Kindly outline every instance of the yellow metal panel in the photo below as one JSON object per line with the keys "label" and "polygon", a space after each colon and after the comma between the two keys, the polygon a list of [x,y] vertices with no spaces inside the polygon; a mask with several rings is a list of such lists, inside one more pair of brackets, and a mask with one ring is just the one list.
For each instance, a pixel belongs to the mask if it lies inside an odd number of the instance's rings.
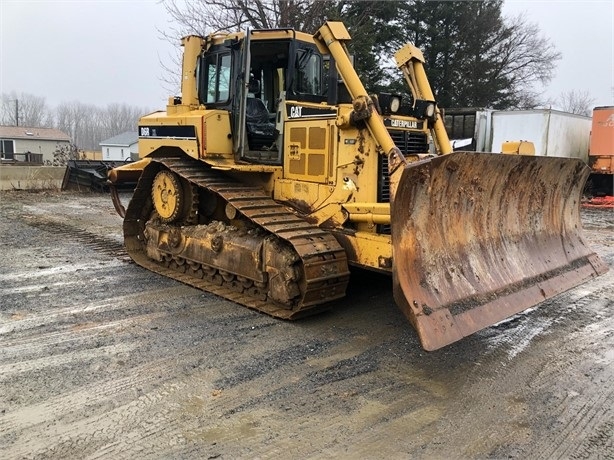
{"label": "yellow metal panel", "polygon": [[345,26],[342,22],[328,21],[326,24],[330,30],[331,35],[337,40],[351,40],[351,37]]}
{"label": "yellow metal panel", "polygon": [[141,118],[139,125],[151,127],[160,126],[194,126],[198,142],[194,139],[178,139],[166,137],[139,138],[139,155],[144,157],[161,147],[178,147],[194,158],[219,157],[232,157],[232,143],[230,121],[230,116],[227,111],[219,110],[207,110],[200,108],[195,110],[172,110],[165,112],[156,112]]}
{"label": "yellow metal panel", "polygon": [[409,43],[408,43],[396,52],[394,56],[398,67],[400,67],[411,61],[412,59],[416,59],[424,64],[425,60],[422,52],[420,49]]}
{"label": "yellow metal panel", "polygon": [[326,146],[326,129],[321,127],[309,127],[309,149],[313,149],[324,150]]}
{"label": "yellow metal panel", "polygon": [[187,36],[182,39],[182,45],[184,48],[183,57],[181,86],[182,98],[182,105],[197,106],[199,102],[197,92],[195,75],[196,73],[196,67],[198,60],[198,55],[201,53],[204,42],[202,37],[191,35],[193,36]]}
{"label": "yellow metal panel", "polygon": [[307,213],[317,205],[320,185],[316,183],[312,183],[300,181],[283,179],[280,179],[275,182],[274,198],[280,201],[295,203],[302,212]]}
{"label": "yellow metal panel", "polygon": [[320,119],[312,120],[301,118],[287,121],[285,127],[287,134],[284,144],[284,150],[286,157],[284,173],[285,178],[314,182],[328,183],[330,172],[326,169],[329,164],[328,157],[332,153],[331,138],[328,133],[334,129],[334,119]]}
{"label": "yellow metal panel", "polygon": [[198,145],[196,140],[189,140],[165,138],[163,139],[139,139],[139,155],[142,159],[161,147],[178,147],[191,157],[195,158],[199,158]]}
{"label": "yellow metal panel", "polygon": [[216,110],[207,112],[205,119],[205,139],[203,143],[205,147],[204,154],[205,158],[208,156],[232,156],[233,152],[230,121],[230,117],[227,111]]}
{"label": "yellow metal panel", "polygon": [[381,224],[390,225],[390,203],[347,203],[342,207],[350,213],[349,217],[349,221],[367,223],[372,225]]}
{"label": "yellow metal panel", "polygon": [[309,153],[307,174],[310,176],[323,176],[325,172],[325,155],[321,154]]}
{"label": "yellow metal panel", "polygon": [[138,180],[144,168],[152,161],[148,158],[144,158],[135,162],[127,163],[121,166],[117,167],[113,169],[108,172],[108,178],[110,182],[114,183],[118,183]]}
{"label": "yellow metal panel", "polygon": [[335,162],[337,159],[338,153],[338,146],[336,142],[337,136],[337,129],[335,125],[331,125],[329,132],[329,143],[330,147],[328,157],[328,181],[330,185],[336,183],[335,178],[337,171],[335,167]]}
{"label": "yellow metal panel", "polygon": [[281,166],[258,164],[238,164],[234,162],[234,158],[216,157],[206,157],[204,162],[212,166],[213,169],[228,171],[233,171],[255,173],[272,173],[276,177],[281,177]]}
{"label": "yellow metal panel", "polygon": [[306,148],[307,142],[306,143],[307,135],[307,131],[305,127],[290,127],[290,141],[293,143],[298,143],[302,149]]}
{"label": "yellow metal panel", "polygon": [[[295,39],[302,42],[311,43],[315,43],[312,35],[302,32],[289,29],[276,29],[274,30],[252,30],[250,40],[253,41]],[[235,32],[231,33],[217,33],[209,35],[206,39],[207,44],[207,48],[213,45],[219,45],[228,40],[242,40],[246,35],[242,32]]]}
{"label": "yellow metal panel", "polygon": [[501,153],[506,154],[534,155],[535,155],[535,148],[533,142],[525,141],[508,141],[503,143],[501,149]]}
{"label": "yellow metal panel", "polygon": [[300,154],[297,159],[292,158],[289,162],[289,170],[290,174],[299,175],[304,175],[305,173],[306,154]]}
{"label": "yellow metal panel", "polygon": [[390,273],[392,268],[392,244],[390,235],[379,235],[374,233],[358,232],[351,234],[341,232],[333,231],[334,235],[345,250],[350,264],[355,266],[372,269],[383,272]]}
{"label": "yellow metal panel", "polygon": [[251,40],[257,41],[262,40],[269,40],[290,39],[295,38],[300,41],[311,43],[313,43],[313,39],[312,35],[303,32],[295,31],[290,29],[282,30],[284,29],[276,30],[251,30]]}
{"label": "yellow metal panel", "polygon": [[338,150],[338,158],[336,172],[339,181],[343,181],[345,187],[354,188],[353,197],[353,201],[360,202],[373,202],[377,201],[377,172],[379,154],[376,143],[368,131],[364,130],[360,131],[356,129],[344,129],[340,131]]}
{"label": "yellow metal panel", "polygon": [[284,179],[276,180],[273,198],[278,201],[287,202],[291,200],[294,197],[293,188],[294,181]]}

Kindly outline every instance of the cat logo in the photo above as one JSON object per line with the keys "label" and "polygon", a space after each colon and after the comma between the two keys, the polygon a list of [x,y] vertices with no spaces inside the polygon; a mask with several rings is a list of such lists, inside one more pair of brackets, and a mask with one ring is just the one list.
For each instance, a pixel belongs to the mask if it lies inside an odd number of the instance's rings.
{"label": "cat logo", "polygon": [[391,127],[417,129],[418,125],[416,121],[411,121],[395,119],[391,119],[390,122]]}
{"label": "cat logo", "polygon": [[291,105],[290,110],[289,118],[300,118],[302,115],[302,107],[300,106],[292,106]]}

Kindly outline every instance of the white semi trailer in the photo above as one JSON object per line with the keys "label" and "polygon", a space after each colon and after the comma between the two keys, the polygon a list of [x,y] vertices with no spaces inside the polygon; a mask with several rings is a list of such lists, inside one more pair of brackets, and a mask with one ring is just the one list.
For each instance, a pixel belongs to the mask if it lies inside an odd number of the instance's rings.
{"label": "white semi trailer", "polygon": [[463,108],[445,110],[445,126],[455,150],[472,150],[480,152],[501,152],[504,142],[526,141],[532,142],[535,148],[535,155],[579,158],[588,163],[589,142],[592,118],[551,109],[539,109],[515,111],[500,111],[484,109]]}

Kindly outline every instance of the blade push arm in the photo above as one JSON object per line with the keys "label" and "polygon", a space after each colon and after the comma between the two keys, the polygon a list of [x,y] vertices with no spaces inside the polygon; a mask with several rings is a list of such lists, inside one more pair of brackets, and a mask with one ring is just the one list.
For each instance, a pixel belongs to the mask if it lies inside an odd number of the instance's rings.
{"label": "blade push arm", "polygon": [[349,41],[351,38],[343,23],[328,21],[314,34],[314,40],[323,54],[329,54],[334,58],[340,75],[352,98],[355,112],[368,112],[367,116],[361,115],[368,127],[375,140],[387,155],[389,160],[389,172],[391,173],[401,165],[407,162],[388,132],[381,117],[372,115],[372,101],[363,85],[352,64],[344,42]]}

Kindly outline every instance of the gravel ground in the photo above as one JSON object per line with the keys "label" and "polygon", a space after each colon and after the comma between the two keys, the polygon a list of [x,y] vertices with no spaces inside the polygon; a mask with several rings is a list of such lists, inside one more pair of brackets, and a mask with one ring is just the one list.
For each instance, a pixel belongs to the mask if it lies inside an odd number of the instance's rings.
{"label": "gravel ground", "polygon": [[1,192],[0,197],[0,455],[1,459],[133,458],[200,458],[614,458],[614,211],[587,209],[582,214],[586,238],[611,269],[608,273],[510,319],[434,353],[421,350],[416,335],[393,303],[389,278],[358,271],[353,273],[348,295],[329,312],[296,322],[279,321],[149,272],[131,263],[122,246],[121,223],[107,195],[63,192]]}

